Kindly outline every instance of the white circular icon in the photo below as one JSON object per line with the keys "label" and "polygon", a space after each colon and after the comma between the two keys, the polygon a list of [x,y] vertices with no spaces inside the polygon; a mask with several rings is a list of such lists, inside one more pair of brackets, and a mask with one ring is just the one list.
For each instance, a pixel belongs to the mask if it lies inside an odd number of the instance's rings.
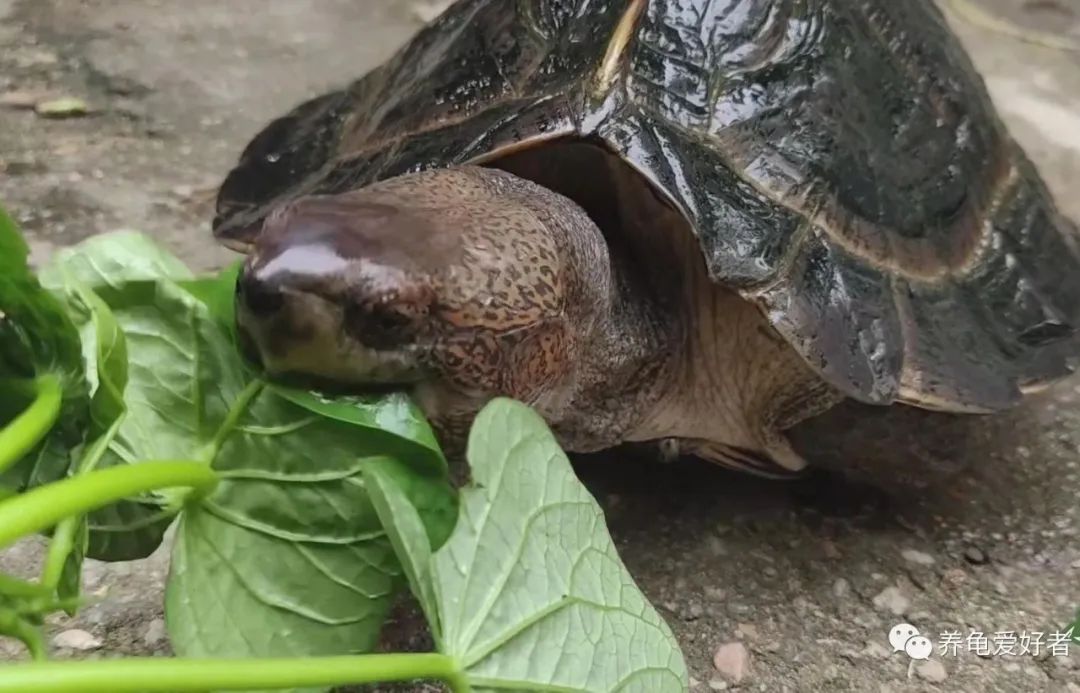
{"label": "white circular icon", "polygon": [[928,659],[933,651],[933,644],[926,636],[916,635],[909,638],[906,642],[904,648],[907,654],[914,660],[924,660]]}
{"label": "white circular icon", "polygon": [[918,629],[912,625],[907,623],[901,623],[894,626],[889,633],[889,640],[894,652],[899,651],[905,651],[905,645],[910,638],[919,635]]}

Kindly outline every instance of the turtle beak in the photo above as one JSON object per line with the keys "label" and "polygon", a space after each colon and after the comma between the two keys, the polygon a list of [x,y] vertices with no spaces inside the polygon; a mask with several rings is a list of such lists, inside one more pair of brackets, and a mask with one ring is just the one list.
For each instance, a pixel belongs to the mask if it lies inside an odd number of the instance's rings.
{"label": "turtle beak", "polygon": [[237,325],[244,351],[271,375],[295,380],[348,386],[405,384],[421,378],[420,358],[422,351],[406,339],[397,342],[393,339],[393,325],[372,329],[368,339],[361,340],[349,318],[355,315],[354,310],[322,295],[289,284],[263,278],[255,271],[246,270],[237,283]]}
{"label": "turtle beak", "polygon": [[433,294],[416,276],[367,256],[346,256],[341,251],[342,242],[335,243],[335,234],[348,232],[347,228],[308,223],[303,214],[292,214],[283,229],[279,219],[267,221],[278,225],[259,237],[238,279],[236,301],[237,327],[246,352],[272,375],[346,385],[387,385],[413,382],[422,378],[422,333]]}

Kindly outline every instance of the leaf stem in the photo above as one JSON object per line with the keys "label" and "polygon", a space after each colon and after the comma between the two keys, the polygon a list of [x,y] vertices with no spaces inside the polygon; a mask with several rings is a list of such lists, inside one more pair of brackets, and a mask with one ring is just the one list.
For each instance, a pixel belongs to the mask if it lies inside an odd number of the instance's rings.
{"label": "leaf stem", "polygon": [[0,573],[0,595],[14,597],[34,598],[35,597],[48,597],[51,593],[50,589],[40,584],[24,580],[2,573]]}
{"label": "leaf stem", "polygon": [[239,394],[227,413],[224,420],[212,439],[201,452],[199,457],[209,463],[213,463],[225,441],[237,427],[240,419],[246,412],[252,401],[258,396],[265,386],[263,381],[257,379],[249,382]]}
{"label": "leaf stem", "polygon": [[65,563],[75,546],[76,534],[79,529],[83,514],[67,516],[57,523],[50,539],[41,577],[41,584],[51,590],[56,590],[61,580]]}
{"label": "leaf stem", "polygon": [[144,657],[90,661],[66,661],[4,665],[0,666],[0,693],[113,693],[170,691],[178,693],[187,691],[277,689],[432,679],[439,679],[447,683],[453,693],[470,693],[471,689],[456,661],[445,655],[433,653],[405,653],[301,658],[243,659],[195,659]]}
{"label": "leaf stem", "polygon": [[[65,564],[75,545],[76,534],[84,518],[82,513],[63,518],[57,524],[51,538],[42,573],[41,583],[51,590],[55,590],[59,584]],[[93,471],[117,433],[124,419],[122,412],[104,433],[86,448],[82,457],[76,466],[75,477],[87,474]]]}
{"label": "leaf stem", "polygon": [[62,401],[62,391],[59,377],[48,373],[33,380],[34,400],[25,410],[0,431],[0,471],[4,471],[17,462],[45,437],[58,418]]}
{"label": "leaf stem", "polygon": [[[47,654],[41,629],[33,625],[10,608],[0,608],[0,633],[21,640],[30,653],[35,662],[44,662]],[[0,666],[0,671],[4,671],[5,667]],[[0,690],[4,684],[0,682]],[[0,675],[1,682],[4,675]]]}
{"label": "leaf stem", "polygon": [[197,497],[211,491],[218,481],[214,472],[205,463],[184,461],[160,461],[97,470],[38,487],[0,503],[0,547],[4,547],[22,537],[52,527],[69,515],[80,515],[134,495],[161,488],[192,487]]}

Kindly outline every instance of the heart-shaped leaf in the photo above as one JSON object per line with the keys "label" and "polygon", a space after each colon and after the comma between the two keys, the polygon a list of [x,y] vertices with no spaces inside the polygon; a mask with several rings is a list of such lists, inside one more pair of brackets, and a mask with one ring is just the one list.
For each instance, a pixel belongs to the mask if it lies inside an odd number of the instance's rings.
{"label": "heart-shaped leaf", "polygon": [[474,691],[639,691],[643,693],[681,692],[688,690],[688,674],[674,635],[641,593],[618,556],[597,503],[580,482],[542,419],[523,404],[501,399],[491,402],[476,418],[467,448],[473,482],[462,491],[459,519],[448,541],[433,553],[415,511],[380,461],[370,461],[364,471],[376,508],[402,561],[414,592],[428,616],[439,650],[459,662]]}

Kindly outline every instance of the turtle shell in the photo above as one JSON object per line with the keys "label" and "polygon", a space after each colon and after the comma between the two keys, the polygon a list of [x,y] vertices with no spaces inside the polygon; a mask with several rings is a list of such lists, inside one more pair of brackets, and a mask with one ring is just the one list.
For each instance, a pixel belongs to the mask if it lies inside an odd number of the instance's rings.
{"label": "turtle shell", "polygon": [[423,168],[482,162],[570,138],[599,144],[634,168],[689,220],[712,278],[757,304],[775,327],[827,381],[857,400],[882,404],[898,401],[949,411],[991,411],[1014,404],[1021,394],[1070,373],[1078,347],[1075,326],[1080,320],[1080,240],[1075,227],[1059,214],[1036,170],[1004,129],[974,68],[932,0],[460,0],[415,37],[390,60],[348,87],[306,102],[265,128],[248,146],[220,190],[214,234],[231,247],[245,248],[270,209],[301,194],[338,192]]}

